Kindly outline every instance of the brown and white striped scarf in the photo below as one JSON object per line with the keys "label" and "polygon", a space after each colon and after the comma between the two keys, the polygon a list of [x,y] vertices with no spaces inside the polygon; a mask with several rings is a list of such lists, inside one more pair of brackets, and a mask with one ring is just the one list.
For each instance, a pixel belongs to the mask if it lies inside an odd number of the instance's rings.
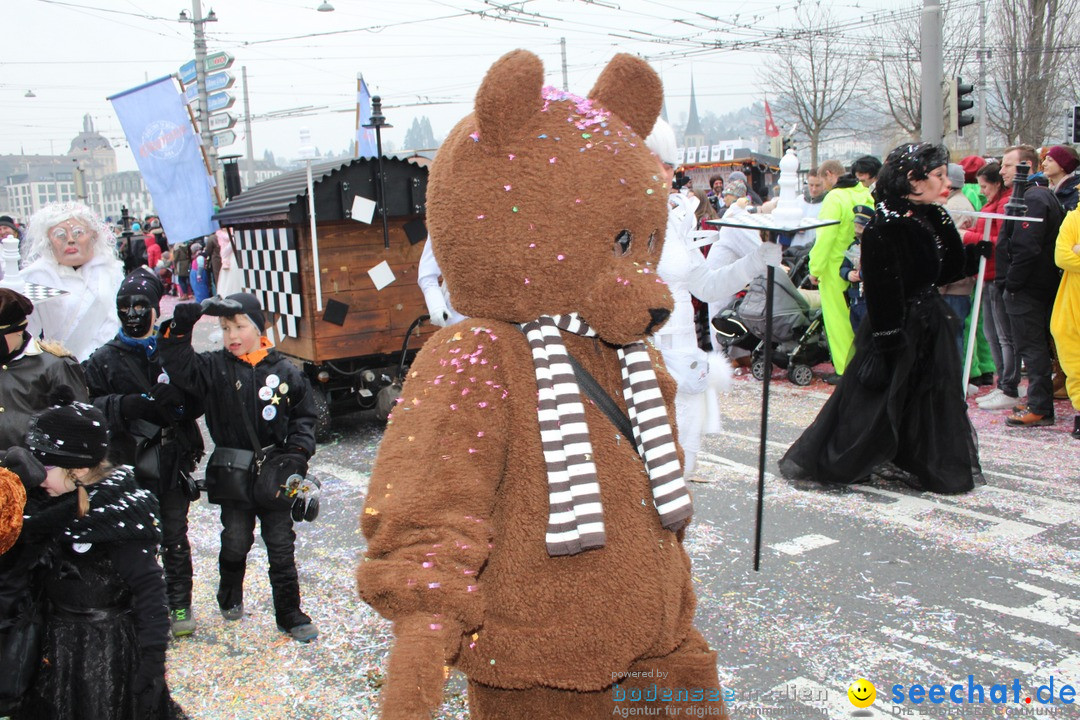
{"label": "brown and white striped scarf", "polygon": [[[571,555],[604,546],[606,540],[599,487],[580,391],[560,331],[591,337],[597,334],[576,314],[557,316],[544,316],[521,325],[531,348],[538,388],[538,414],[549,489],[549,515],[546,536],[547,549],[550,556]],[[648,471],[654,504],[664,527],[674,532],[686,526],[692,514],[692,503],[682,475],[675,442],[664,401],[644,341],[617,348],[622,367],[623,393],[633,430],[635,443]]]}

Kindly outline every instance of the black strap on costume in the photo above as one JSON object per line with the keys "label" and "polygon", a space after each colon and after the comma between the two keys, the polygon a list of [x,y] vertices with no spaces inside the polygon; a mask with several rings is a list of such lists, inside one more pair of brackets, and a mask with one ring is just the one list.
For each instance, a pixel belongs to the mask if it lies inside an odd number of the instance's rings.
{"label": "black strap on costume", "polygon": [[[264,450],[259,441],[248,413],[246,409],[240,413],[244,426],[248,435],[251,448],[255,454],[256,471],[261,470],[261,466],[265,456]],[[240,408],[245,408],[240,391],[234,365],[230,363],[228,366],[231,381],[234,388],[240,401]]]}
{"label": "black strap on costume", "polygon": [[567,351],[567,357],[577,379],[579,387],[608,418],[624,437],[628,439],[637,452],[637,446],[634,440],[632,424],[628,416],[622,412],[608,393],[604,390],[590,373]]}

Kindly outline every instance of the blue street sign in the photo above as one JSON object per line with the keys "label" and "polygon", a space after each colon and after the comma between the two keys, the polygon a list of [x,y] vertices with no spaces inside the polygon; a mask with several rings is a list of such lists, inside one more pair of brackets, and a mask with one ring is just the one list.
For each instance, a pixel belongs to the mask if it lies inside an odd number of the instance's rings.
{"label": "blue street sign", "polygon": [[195,82],[197,75],[197,70],[195,61],[191,60],[180,67],[178,73],[180,81],[185,86]]}
{"label": "blue street sign", "polygon": [[218,73],[208,74],[205,81],[207,92],[214,92],[224,90],[230,88],[233,84],[235,79],[229,72],[219,72]]}
{"label": "blue street sign", "polygon": [[190,104],[196,101],[198,96],[198,88],[197,83],[192,83],[185,88],[184,95],[185,103]]}
{"label": "blue street sign", "polygon": [[208,112],[212,113],[230,108],[235,103],[235,98],[225,92],[216,92],[208,96]]}

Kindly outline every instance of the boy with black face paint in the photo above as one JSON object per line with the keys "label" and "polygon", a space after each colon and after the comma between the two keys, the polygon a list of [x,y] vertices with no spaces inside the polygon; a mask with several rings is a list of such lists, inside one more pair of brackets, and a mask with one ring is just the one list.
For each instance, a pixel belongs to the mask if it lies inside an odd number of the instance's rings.
{"label": "boy with black face paint", "polygon": [[203,453],[202,437],[195,421],[203,412],[200,398],[173,385],[163,369],[156,348],[156,324],[163,287],[156,275],[144,268],[137,268],[124,279],[117,295],[117,312],[122,328],[115,338],[96,350],[83,364],[92,403],[107,417],[110,433],[109,462],[134,466],[137,483],[157,495],[161,512],[163,561],[173,636],[191,635],[197,627],[191,607],[193,569],[187,531],[187,518],[190,502],[198,496],[190,477]]}

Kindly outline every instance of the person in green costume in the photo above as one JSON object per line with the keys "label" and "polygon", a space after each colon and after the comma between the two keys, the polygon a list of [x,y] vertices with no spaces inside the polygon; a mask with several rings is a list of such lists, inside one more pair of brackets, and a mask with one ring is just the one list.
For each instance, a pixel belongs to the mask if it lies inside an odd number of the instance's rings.
{"label": "person in green costume", "polygon": [[[822,203],[818,217],[822,220],[838,220],[839,224],[818,228],[816,241],[809,254],[810,280],[819,287],[826,333],[833,365],[837,376],[842,375],[851,354],[854,336],[844,292],[850,284],[839,276],[839,269],[854,233],[854,206],[859,205],[874,206],[874,200],[869,190],[850,173],[839,176]],[[820,172],[840,174],[842,167],[837,160],[828,160],[819,167]]]}

